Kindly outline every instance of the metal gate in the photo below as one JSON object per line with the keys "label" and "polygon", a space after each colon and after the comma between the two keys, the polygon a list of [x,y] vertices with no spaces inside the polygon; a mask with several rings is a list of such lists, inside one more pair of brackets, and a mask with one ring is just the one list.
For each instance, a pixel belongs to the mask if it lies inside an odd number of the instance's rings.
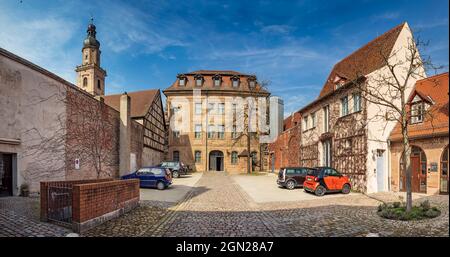
{"label": "metal gate", "polygon": [[66,184],[61,185],[49,185],[47,192],[47,208],[48,212],[47,215],[48,220],[50,220],[64,226],[72,226],[72,185]]}

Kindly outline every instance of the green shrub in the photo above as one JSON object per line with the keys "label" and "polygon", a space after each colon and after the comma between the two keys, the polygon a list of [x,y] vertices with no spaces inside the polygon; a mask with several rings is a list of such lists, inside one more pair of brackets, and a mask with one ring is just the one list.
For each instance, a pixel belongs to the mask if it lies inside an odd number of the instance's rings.
{"label": "green shrub", "polygon": [[401,202],[394,202],[393,205],[394,208],[398,208],[401,207]]}
{"label": "green shrub", "polygon": [[396,202],[389,204],[383,203],[378,206],[378,215],[385,218],[390,219],[401,220],[405,221],[410,220],[418,220],[428,218],[433,218],[438,216],[441,214],[440,210],[436,207],[431,207],[429,201],[424,201],[417,206],[413,206],[410,212],[406,212],[406,207],[400,202]]}
{"label": "green shrub", "polygon": [[431,208],[430,204],[428,200],[426,200],[420,203],[420,207],[425,211],[427,211]]}

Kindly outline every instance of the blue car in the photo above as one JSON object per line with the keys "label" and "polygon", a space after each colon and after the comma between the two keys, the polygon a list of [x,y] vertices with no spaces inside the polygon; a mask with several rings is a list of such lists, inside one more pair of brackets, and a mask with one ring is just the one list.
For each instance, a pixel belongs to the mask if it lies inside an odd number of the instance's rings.
{"label": "blue car", "polygon": [[156,188],[162,190],[168,188],[172,183],[172,178],[170,170],[166,169],[166,168],[154,166],[155,167],[145,167],[141,168],[135,172],[121,177],[123,179],[136,179],[136,178],[140,180],[140,188]]}

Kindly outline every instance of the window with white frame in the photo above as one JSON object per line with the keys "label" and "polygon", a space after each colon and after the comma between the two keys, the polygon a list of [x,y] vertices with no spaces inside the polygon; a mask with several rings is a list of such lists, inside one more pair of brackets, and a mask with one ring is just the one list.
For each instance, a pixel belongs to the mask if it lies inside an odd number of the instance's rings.
{"label": "window with white frame", "polygon": [[179,86],[185,86],[186,84],[186,78],[184,77],[180,77],[179,80]]}
{"label": "window with white frame", "polygon": [[218,138],[220,139],[224,139],[225,126],[223,125],[218,125]]}
{"label": "window with white frame", "polygon": [[329,132],[329,105],[328,105],[323,108],[324,125],[323,123],[324,127],[324,132]]}
{"label": "window with white frame", "polygon": [[195,78],[195,82],[196,86],[202,86],[203,82],[203,77],[201,76],[196,76]]}
{"label": "window with white frame", "polygon": [[239,78],[237,77],[232,77],[231,79],[232,83],[232,87],[236,88],[239,87]]}
{"label": "window with white frame", "polygon": [[208,127],[208,131],[207,135],[208,133],[208,138],[214,138],[215,126],[213,125],[209,125]]}
{"label": "window with white frame", "polygon": [[200,103],[195,103],[195,114],[197,115],[201,115],[202,113],[202,104]]}
{"label": "window with white frame", "polygon": [[225,103],[219,103],[218,106],[218,114],[224,114],[225,110]]}
{"label": "window with white frame", "polygon": [[348,96],[344,96],[346,97],[341,98],[341,116],[349,115],[348,114]]}
{"label": "window with white frame", "polygon": [[311,114],[311,128],[315,128],[316,124],[316,114],[315,112]]}
{"label": "window with white frame", "polygon": [[215,87],[219,87],[220,86],[222,81],[220,76],[214,76],[213,79],[214,85]]}
{"label": "window with white frame", "polygon": [[195,163],[201,163],[201,151],[195,151]]}
{"label": "window with white frame", "polygon": [[196,124],[195,127],[195,137],[196,139],[200,139],[201,138],[202,126],[201,124]]}
{"label": "window with white frame", "polygon": [[423,122],[424,117],[424,104],[421,100],[420,102],[416,102],[411,105],[411,122],[412,124],[416,123],[420,123]]}
{"label": "window with white frame", "polygon": [[361,94],[359,93],[353,93],[353,110],[354,112],[358,112],[361,111]]}
{"label": "window with white frame", "polygon": [[302,130],[308,130],[309,128],[308,120],[308,116],[305,116],[303,120],[304,120],[304,129]]}

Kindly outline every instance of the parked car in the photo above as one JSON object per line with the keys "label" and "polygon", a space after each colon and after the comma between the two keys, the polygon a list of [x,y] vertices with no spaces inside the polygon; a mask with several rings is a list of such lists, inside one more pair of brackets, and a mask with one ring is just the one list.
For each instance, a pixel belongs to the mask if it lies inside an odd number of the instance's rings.
{"label": "parked car", "polygon": [[188,173],[188,168],[184,163],[177,161],[165,161],[161,163],[160,162],[159,166],[162,167],[169,169],[171,171],[172,175],[173,178],[177,178],[181,176],[182,175],[187,175]]}
{"label": "parked car", "polygon": [[306,179],[303,185],[304,190],[314,193],[318,196],[322,196],[326,193],[333,192],[341,192],[345,194],[350,193],[351,185],[348,177],[340,173],[334,169],[329,167],[316,167],[308,172]]}
{"label": "parked car", "polygon": [[303,184],[307,175],[307,173],[310,169],[311,168],[299,167],[284,167],[286,168],[281,168],[278,174],[277,184],[290,190],[291,190],[297,187],[303,187]]}
{"label": "parked car", "polygon": [[123,179],[134,179],[136,178],[140,180],[140,187],[146,188],[151,187],[161,190],[168,188],[172,183],[172,178],[170,170],[163,167],[156,166],[152,167],[145,167],[141,168],[135,172],[121,177]]}

